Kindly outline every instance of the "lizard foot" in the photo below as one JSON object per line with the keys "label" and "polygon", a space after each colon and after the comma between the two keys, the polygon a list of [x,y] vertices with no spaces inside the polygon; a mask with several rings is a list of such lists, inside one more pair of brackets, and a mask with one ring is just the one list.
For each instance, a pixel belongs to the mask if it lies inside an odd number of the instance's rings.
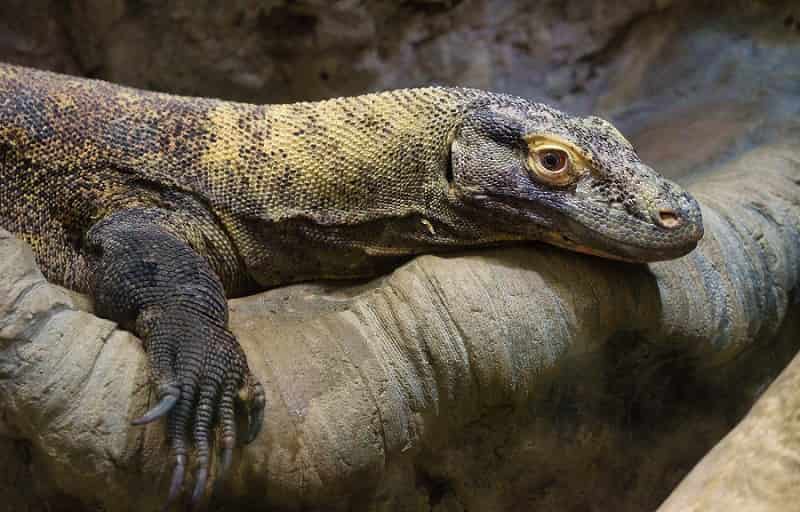
{"label": "lizard foot", "polygon": [[145,336],[152,374],[158,391],[159,402],[144,415],[131,421],[135,425],[143,425],[167,415],[167,431],[174,461],[174,467],[165,508],[169,507],[178,498],[184,483],[189,457],[189,448],[193,443],[196,466],[193,491],[190,500],[193,509],[199,505],[209,484],[212,440],[215,427],[219,426],[221,451],[216,479],[221,479],[230,468],[237,437],[235,406],[237,399],[247,407],[249,420],[244,437],[245,442],[253,441],[260,430],[264,415],[265,397],[262,387],[249,371],[244,353],[234,336],[225,328],[203,316],[185,309],[181,311],[165,312],[150,320]]}

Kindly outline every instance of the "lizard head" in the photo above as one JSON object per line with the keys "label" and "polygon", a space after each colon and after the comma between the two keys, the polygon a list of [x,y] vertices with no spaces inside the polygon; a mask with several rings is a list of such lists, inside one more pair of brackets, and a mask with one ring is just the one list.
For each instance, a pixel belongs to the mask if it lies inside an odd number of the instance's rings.
{"label": "lizard head", "polygon": [[692,196],[642,162],[632,146],[612,124],[597,117],[574,117],[546,106],[515,98],[500,96],[490,102],[472,108],[454,133],[451,148],[451,188],[459,203],[481,212],[480,217],[508,236],[543,240],[572,250],[628,261],[642,262],[672,259],[690,252],[704,235],[699,205]]}

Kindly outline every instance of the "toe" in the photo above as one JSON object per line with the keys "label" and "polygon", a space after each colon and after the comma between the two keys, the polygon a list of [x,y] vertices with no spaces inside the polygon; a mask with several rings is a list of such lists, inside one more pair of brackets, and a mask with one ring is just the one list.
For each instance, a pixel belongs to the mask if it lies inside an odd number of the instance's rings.
{"label": "toe", "polygon": [[175,501],[183,484],[186,468],[188,448],[188,438],[187,434],[190,416],[194,404],[195,388],[192,384],[184,384],[181,389],[181,398],[173,408],[168,417],[168,434],[172,451],[175,457],[175,465],[172,476],[169,493],[166,504],[167,507]]}
{"label": "toe", "polygon": [[[191,500],[192,506],[196,507],[200,502],[205,492],[209,472],[211,427],[214,417],[215,406],[220,392],[220,386],[216,378],[206,382],[201,390],[195,413],[193,437],[196,453],[197,469],[195,479],[195,485]],[[211,376],[219,373],[212,371]]]}
{"label": "toe", "polygon": [[229,378],[225,385],[220,402],[219,413],[220,415],[219,420],[221,431],[221,445],[222,447],[220,468],[217,477],[218,480],[223,479],[230,467],[232,460],[233,452],[236,442],[236,426],[235,409],[234,405],[238,386],[236,378]]}

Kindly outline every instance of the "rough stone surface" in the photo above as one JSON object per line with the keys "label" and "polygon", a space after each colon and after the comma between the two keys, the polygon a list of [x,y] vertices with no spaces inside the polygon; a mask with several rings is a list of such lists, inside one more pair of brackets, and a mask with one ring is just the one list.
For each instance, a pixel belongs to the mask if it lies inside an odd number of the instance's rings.
{"label": "rough stone surface", "polygon": [[[355,286],[299,285],[231,302],[232,323],[269,395],[266,429],[254,444],[238,452],[232,475],[211,509],[415,511],[518,510],[652,510],[694,465],[739,420],[798,348],[798,292],[800,241],[800,12],[788,2],[725,2],[729,7],[698,7],[696,2],[502,2],[498,1],[322,2],[211,2],[204,8],[189,2],[61,2],[11,0],[0,5],[0,59],[152,88],[259,102],[308,99],[431,82],[486,87],[555,101],[575,110],[598,110],[614,118],[647,161],[663,172],[689,180],[705,208],[708,235],[697,252],[682,260],[645,267],[608,262],[539,246],[420,258],[383,278]],[[169,473],[161,424],[135,430],[126,423],[151,400],[143,351],[135,338],[86,312],[86,300],[43,282],[27,249],[4,233],[0,244],[0,510],[150,510],[164,497]],[[727,460],[732,449],[757,478],[748,504],[796,503],[792,468],[796,459],[792,369],[747,420],[697,468],[666,506],[679,507],[740,489],[750,481]],[[775,432],[762,452],[761,432]]]}
{"label": "rough stone surface", "polygon": [[[800,355],[796,357],[758,401],[746,418],[711,451],[692,471],[665,503],[659,508],[657,512],[711,512],[737,510],[760,512],[776,512],[793,510],[800,499],[800,473],[797,469],[800,458],[800,432],[798,387],[800,383]],[[797,330],[798,319],[793,317],[792,322]]]}
{"label": "rough stone surface", "polygon": [[393,1],[239,0],[226,2],[175,0],[168,2],[82,0],[66,3],[55,0],[8,0],[0,8],[0,59],[102,78],[139,87],[256,102],[276,102],[355,94],[366,91],[431,84],[459,85],[494,89],[536,98],[560,99],[586,107],[585,95],[605,73],[603,58],[633,21],[647,13],[658,12],[673,3],[669,0],[584,1],[428,0]]}

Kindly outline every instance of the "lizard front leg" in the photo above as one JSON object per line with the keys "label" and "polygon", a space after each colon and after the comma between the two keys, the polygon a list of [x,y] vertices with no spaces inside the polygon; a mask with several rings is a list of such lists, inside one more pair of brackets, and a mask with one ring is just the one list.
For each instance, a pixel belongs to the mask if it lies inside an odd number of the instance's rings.
{"label": "lizard front leg", "polygon": [[228,311],[222,282],[206,259],[195,251],[180,235],[168,211],[138,208],[117,212],[93,226],[87,235],[94,271],[91,287],[99,314],[131,327],[144,341],[159,402],[153,409],[132,422],[136,425],[145,424],[167,415],[169,439],[175,462],[167,503],[174,502],[183,483],[187,462],[190,435],[196,449],[197,471],[192,501],[195,505],[203,496],[208,477],[212,428],[216,416],[222,431],[221,476],[230,464],[236,437],[234,403],[240,389],[245,388],[250,415],[246,443],[258,434],[263,419],[264,399],[263,389],[250,372],[242,349],[227,327]]}

